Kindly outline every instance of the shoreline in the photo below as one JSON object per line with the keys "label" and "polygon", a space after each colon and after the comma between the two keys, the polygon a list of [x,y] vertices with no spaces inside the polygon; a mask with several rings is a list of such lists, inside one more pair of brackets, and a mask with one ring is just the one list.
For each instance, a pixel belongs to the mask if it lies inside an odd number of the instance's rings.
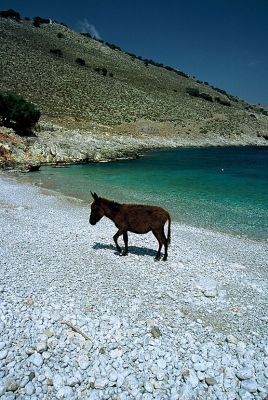
{"label": "shoreline", "polygon": [[[268,244],[173,223],[168,262],[153,262],[157,244],[152,235],[130,235],[130,253],[128,257],[120,257],[116,253],[111,241],[115,228],[110,221],[103,219],[95,228],[88,225],[89,208],[56,192],[16,181],[0,174],[1,263],[0,284],[1,306],[0,335],[0,398],[47,399],[113,398],[124,399],[212,399],[225,398],[264,399],[268,392],[267,282],[268,274]],[[88,341],[61,321],[69,321],[92,339]]]}
{"label": "shoreline", "polygon": [[172,135],[160,136],[147,134],[97,133],[78,131],[67,131],[62,129],[38,132],[36,137],[28,138],[24,138],[17,135],[10,129],[2,128],[0,148],[1,153],[0,164],[0,168],[4,169],[17,168],[26,172],[38,170],[42,165],[69,165],[85,163],[111,162],[126,159],[126,160],[135,159],[141,157],[143,153],[156,150],[173,149],[183,147],[243,147],[247,146],[268,147],[268,141],[262,137],[254,136],[247,134],[235,135],[231,137],[214,134],[209,134],[205,136],[185,135]]}

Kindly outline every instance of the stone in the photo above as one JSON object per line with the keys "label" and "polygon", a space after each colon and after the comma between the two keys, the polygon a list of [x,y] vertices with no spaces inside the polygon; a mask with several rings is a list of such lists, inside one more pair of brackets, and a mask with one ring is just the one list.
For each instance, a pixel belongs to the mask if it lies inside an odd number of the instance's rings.
{"label": "stone", "polygon": [[163,370],[164,369],[166,368],[166,361],[162,358],[161,358],[157,360],[157,364],[159,368]]}
{"label": "stone", "polygon": [[29,358],[30,362],[36,366],[39,367],[43,364],[43,360],[42,356],[38,353],[36,353],[32,354]]}
{"label": "stone", "polygon": [[90,362],[88,356],[84,354],[83,354],[78,357],[78,363],[80,368],[84,370],[88,368],[90,364]]}
{"label": "stone", "polygon": [[231,335],[227,335],[226,339],[228,343],[235,344],[239,343],[238,342],[238,340],[234,335],[230,334]]}
{"label": "stone", "polygon": [[16,382],[14,378],[9,378],[5,380],[6,391],[8,391],[15,392],[18,388],[19,387],[17,382]]}
{"label": "stone", "polygon": [[122,356],[123,352],[123,350],[121,349],[113,349],[115,350],[111,350],[110,355],[111,358],[118,358]]}
{"label": "stone", "polygon": [[46,329],[45,331],[45,335],[49,338],[53,337],[54,335],[54,334],[50,329]]}
{"label": "stone", "polygon": [[57,390],[64,386],[64,380],[62,376],[63,375],[57,374],[55,374],[52,380],[53,381],[53,385],[55,388]]}
{"label": "stone", "polygon": [[251,369],[246,367],[244,368],[239,369],[236,373],[237,378],[241,380],[246,380],[252,378],[252,376],[253,374]]}
{"label": "stone", "polygon": [[73,391],[71,387],[67,386],[63,386],[63,387],[59,389],[56,395],[57,399],[70,399],[72,397],[73,393]]}
{"label": "stone", "polygon": [[211,386],[209,385],[213,385],[217,384],[217,382],[215,378],[211,377],[207,377],[206,376],[205,381],[207,384],[207,385]]}
{"label": "stone", "polygon": [[162,334],[160,330],[157,326],[152,326],[151,331],[151,335],[155,338],[159,338]]}
{"label": "stone", "polygon": [[6,358],[8,353],[7,350],[1,350],[0,353],[0,360],[2,360]]}
{"label": "stone", "polygon": [[100,379],[102,378],[98,379],[94,382],[94,388],[97,389],[102,389],[102,390],[106,388],[104,387],[106,387],[108,383],[106,379]]}
{"label": "stone", "polygon": [[39,353],[41,353],[47,350],[47,343],[45,342],[39,342],[36,346],[36,351]]}
{"label": "stone", "polygon": [[202,362],[198,362],[200,363],[195,363],[193,366],[196,372],[197,371],[204,372],[207,368],[207,367],[206,363]]}
{"label": "stone", "polygon": [[0,351],[3,350],[6,345],[6,343],[2,341],[0,341]]}
{"label": "stone", "polygon": [[116,371],[115,370],[111,372],[109,376],[109,380],[113,382],[117,380],[117,376],[118,376]]}
{"label": "stone", "polygon": [[253,393],[257,391],[257,383],[256,381],[252,379],[247,379],[249,380],[245,380],[241,382],[241,388],[242,388],[251,393]]}
{"label": "stone", "polygon": [[25,387],[26,393],[28,396],[31,396],[34,392],[35,391],[34,386],[32,383],[33,382],[29,382]]}
{"label": "stone", "polygon": [[4,385],[0,384],[0,397],[5,394],[6,388]]}
{"label": "stone", "polygon": [[152,393],[154,388],[153,387],[152,383],[150,381],[146,381],[144,384],[144,387],[147,392]]}
{"label": "stone", "polygon": [[35,377],[35,372],[31,371],[33,372],[30,372],[29,377],[29,381],[32,381]]}

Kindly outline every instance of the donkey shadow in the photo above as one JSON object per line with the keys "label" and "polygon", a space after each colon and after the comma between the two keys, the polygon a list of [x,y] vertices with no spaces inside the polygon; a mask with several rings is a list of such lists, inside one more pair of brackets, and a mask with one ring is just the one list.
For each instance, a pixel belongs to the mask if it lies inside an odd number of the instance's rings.
{"label": "donkey shadow", "polygon": [[[157,252],[155,250],[146,248],[147,247],[129,246],[128,251],[129,254],[133,254],[141,256],[155,256]],[[117,250],[116,247],[111,244],[107,245],[99,242],[95,242],[93,246],[93,249],[98,250],[104,250],[102,249],[109,250],[114,250],[114,254],[120,255]]]}

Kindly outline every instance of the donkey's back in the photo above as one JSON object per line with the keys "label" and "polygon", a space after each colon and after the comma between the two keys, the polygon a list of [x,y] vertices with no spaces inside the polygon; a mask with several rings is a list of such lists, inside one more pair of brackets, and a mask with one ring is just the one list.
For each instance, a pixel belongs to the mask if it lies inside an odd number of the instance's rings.
{"label": "donkey's back", "polygon": [[134,204],[121,204],[121,211],[117,216],[118,221],[114,221],[119,225],[129,231],[142,234],[151,231],[163,228],[165,224],[170,217],[167,211],[160,207],[148,205]]}

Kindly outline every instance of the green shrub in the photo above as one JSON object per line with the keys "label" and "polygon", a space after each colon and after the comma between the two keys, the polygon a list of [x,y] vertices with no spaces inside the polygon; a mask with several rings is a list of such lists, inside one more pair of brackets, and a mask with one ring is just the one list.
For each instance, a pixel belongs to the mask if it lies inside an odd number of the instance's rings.
{"label": "green shrub", "polygon": [[44,18],[37,16],[38,17],[34,17],[34,22],[36,22],[40,24],[49,24],[50,22],[50,20],[46,18]]}
{"label": "green shrub", "polygon": [[203,92],[199,94],[199,98],[200,97],[206,100],[207,101],[213,102],[213,99],[211,95],[206,93],[203,93]]}
{"label": "green shrub", "polygon": [[186,91],[189,95],[195,97],[199,97],[200,93],[199,94],[199,89],[197,88],[187,88]]}
{"label": "green shrub", "polygon": [[60,32],[57,34],[58,39],[59,38],[64,38],[64,34]]}
{"label": "green shrub", "polygon": [[222,99],[219,97],[215,97],[215,101],[219,103],[220,104],[227,106],[231,106],[231,104],[228,100]]}
{"label": "green shrub", "polygon": [[41,115],[40,111],[36,109],[32,103],[28,102],[21,96],[10,93],[5,93],[7,94],[0,93],[0,116],[2,120],[2,125],[10,127],[13,127],[15,131],[21,135],[28,135],[32,133],[32,129],[38,121]]}
{"label": "green shrub", "polygon": [[6,10],[0,11],[0,17],[5,18],[11,18],[17,20],[15,21],[20,21],[21,19],[20,14],[12,9],[10,9]]}
{"label": "green shrub", "polygon": [[82,66],[85,66],[86,63],[84,62],[86,61],[81,58],[78,58],[74,61],[76,61],[76,63]]}
{"label": "green shrub", "polygon": [[50,53],[58,57],[63,57],[63,54],[61,50],[59,49],[50,49]]}

